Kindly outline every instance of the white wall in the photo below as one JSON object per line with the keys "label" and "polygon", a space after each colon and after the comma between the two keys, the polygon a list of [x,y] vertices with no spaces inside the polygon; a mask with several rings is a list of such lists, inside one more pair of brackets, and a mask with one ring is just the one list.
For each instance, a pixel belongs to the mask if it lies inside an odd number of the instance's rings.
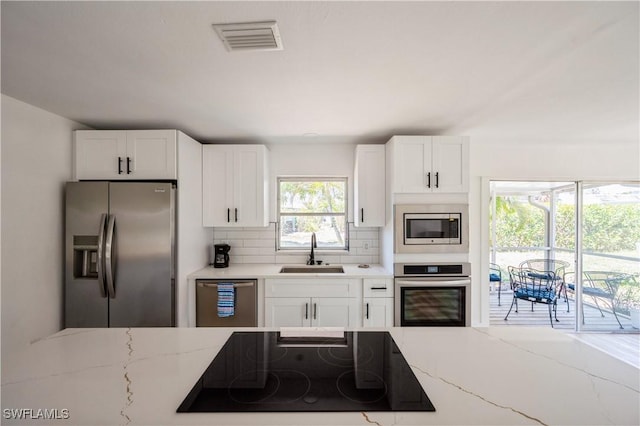
{"label": "white wall", "polygon": [[2,176],[1,180],[2,260],[1,280],[2,286],[2,369],[19,353],[21,348],[33,341],[59,331],[63,325],[63,193],[64,183],[72,178],[72,130],[85,128],[80,124],[37,108],[2,94],[1,107]]}
{"label": "white wall", "polygon": [[567,143],[561,140],[541,143],[512,141],[493,141],[471,137],[470,160],[470,261],[472,265],[472,326],[489,326],[489,289],[488,285],[489,239],[489,191],[488,184],[490,179],[515,180],[555,180],[566,181],[589,180],[613,181],[628,180],[640,181],[640,141],[587,141]]}

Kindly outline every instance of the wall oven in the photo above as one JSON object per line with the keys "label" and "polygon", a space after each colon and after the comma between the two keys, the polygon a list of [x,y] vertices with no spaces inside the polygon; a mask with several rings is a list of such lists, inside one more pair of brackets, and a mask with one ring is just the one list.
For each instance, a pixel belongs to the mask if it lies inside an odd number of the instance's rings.
{"label": "wall oven", "polygon": [[395,224],[395,253],[464,252],[468,252],[468,205],[464,204],[399,204],[394,206]]}
{"label": "wall oven", "polygon": [[394,266],[395,326],[470,326],[470,288],[471,284],[469,263],[444,263],[412,264],[396,263]]}

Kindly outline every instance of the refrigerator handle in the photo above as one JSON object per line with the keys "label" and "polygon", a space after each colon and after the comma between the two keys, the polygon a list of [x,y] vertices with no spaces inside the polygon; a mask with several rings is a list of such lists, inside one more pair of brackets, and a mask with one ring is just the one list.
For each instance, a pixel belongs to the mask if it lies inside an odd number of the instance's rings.
{"label": "refrigerator handle", "polygon": [[106,234],[105,253],[105,259],[106,279],[108,294],[110,298],[115,298],[114,271],[113,252],[114,248],[113,244],[113,240],[115,225],[115,215],[109,215]]}
{"label": "refrigerator handle", "polygon": [[97,260],[96,265],[97,269],[98,283],[100,288],[101,296],[106,299],[107,295],[107,291],[105,283],[104,270],[104,243],[106,227],[107,214],[102,214],[100,224],[98,237],[97,256]]}

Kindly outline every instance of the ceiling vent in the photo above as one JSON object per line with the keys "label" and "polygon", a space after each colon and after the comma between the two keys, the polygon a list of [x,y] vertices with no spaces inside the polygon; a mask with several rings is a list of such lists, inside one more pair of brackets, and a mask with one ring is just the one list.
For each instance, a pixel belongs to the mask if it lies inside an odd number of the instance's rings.
{"label": "ceiling vent", "polygon": [[283,48],[279,32],[276,21],[265,21],[261,22],[236,23],[226,24],[213,24],[214,28],[223,42],[228,51],[267,50],[282,50]]}

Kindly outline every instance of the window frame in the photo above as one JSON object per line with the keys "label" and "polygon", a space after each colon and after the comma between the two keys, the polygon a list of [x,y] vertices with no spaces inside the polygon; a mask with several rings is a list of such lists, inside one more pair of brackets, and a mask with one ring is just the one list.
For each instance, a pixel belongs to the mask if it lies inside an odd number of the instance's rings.
{"label": "window frame", "polygon": [[[344,246],[338,247],[319,247],[314,250],[317,252],[330,252],[332,253],[349,251],[349,223],[348,219],[349,197],[349,184],[347,176],[278,176],[276,179],[277,193],[276,204],[277,202],[276,213],[276,251],[292,253],[297,252],[307,252],[308,250],[297,247],[282,247],[280,227],[281,227],[281,219],[283,216],[342,217],[344,218],[345,227]],[[342,182],[344,185],[344,212],[342,213],[283,213],[281,210],[281,182]]]}

